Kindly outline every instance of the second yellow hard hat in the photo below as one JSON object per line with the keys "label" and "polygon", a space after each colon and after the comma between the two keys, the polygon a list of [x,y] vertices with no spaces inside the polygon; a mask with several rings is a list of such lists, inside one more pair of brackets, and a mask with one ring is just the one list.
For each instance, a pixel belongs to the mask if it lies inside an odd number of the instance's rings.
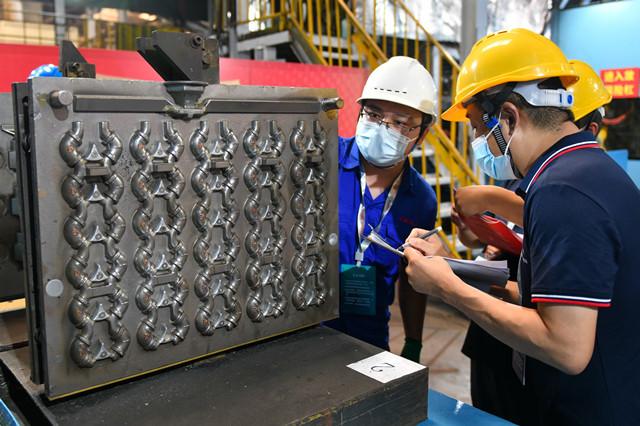
{"label": "second yellow hard hat", "polygon": [[574,103],[572,109],[576,121],[597,109],[611,102],[612,97],[599,76],[587,63],[579,60],[571,60],[570,62],[580,78],[579,82],[571,87],[574,95]]}

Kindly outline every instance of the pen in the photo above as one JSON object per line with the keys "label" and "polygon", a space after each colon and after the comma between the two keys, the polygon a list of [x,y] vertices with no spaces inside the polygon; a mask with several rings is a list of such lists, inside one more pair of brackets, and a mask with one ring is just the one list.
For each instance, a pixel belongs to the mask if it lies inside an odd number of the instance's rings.
{"label": "pen", "polygon": [[365,237],[365,238],[373,243],[382,247],[401,257],[404,257],[404,253],[399,250],[394,248],[390,245],[381,237],[373,230],[372,230],[370,234]]}
{"label": "pen", "polygon": [[[426,239],[442,230],[441,226],[439,226],[434,229],[416,237],[417,238],[422,239]],[[410,243],[404,243],[397,249],[400,250],[404,250],[405,248],[410,246]]]}

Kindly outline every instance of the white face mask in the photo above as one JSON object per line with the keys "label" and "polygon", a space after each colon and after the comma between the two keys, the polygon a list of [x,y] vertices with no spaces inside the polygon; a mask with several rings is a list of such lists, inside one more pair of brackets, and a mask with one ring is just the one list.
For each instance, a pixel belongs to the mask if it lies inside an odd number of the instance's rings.
{"label": "white face mask", "polygon": [[497,180],[505,180],[518,179],[513,170],[510,157],[508,154],[509,147],[513,138],[513,133],[507,144],[504,155],[495,157],[491,152],[488,143],[488,138],[499,125],[500,116],[494,126],[487,134],[479,136],[472,141],[472,148],[475,160],[483,172]]}
{"label": "white face mask", "polygon": [[407,158],[405,154],[408,145],[417,139],[407,137],[394,130],[390,129],[384,126],[361,119],[358,122],[356,132],[356,143],[362,156],[370,163],[377,167],[390,167]]}

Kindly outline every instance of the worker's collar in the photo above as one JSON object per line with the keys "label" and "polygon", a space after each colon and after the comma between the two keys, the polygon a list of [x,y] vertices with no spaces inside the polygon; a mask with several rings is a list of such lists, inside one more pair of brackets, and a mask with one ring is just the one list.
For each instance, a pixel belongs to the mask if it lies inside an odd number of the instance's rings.
{"label": "worker's collar", "polygon": [[534,181],[541,174],[543,169],[555,159],[557,155],[575,149],[580,149],[597,143],[593,134],[588,131],[581,131],[562,138],[540,156],[535,162],[521,181],[516,193],[524,199],[528,191],[531,188]]}

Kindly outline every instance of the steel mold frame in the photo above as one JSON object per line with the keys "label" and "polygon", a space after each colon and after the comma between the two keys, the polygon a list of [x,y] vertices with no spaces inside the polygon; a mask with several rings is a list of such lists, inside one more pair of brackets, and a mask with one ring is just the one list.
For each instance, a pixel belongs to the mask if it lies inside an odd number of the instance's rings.
{"label": "steel mold frame", "polygon": [[[184,111],[170,112],[173,102],[163,83],[59,78],[35,78],[13,87],[18,127],[20,178],[27,243],[28,289],[34,381],[44,383],[47,397],[54,399],[334,318],[338,316],[337,137],[337,113],[322,111],[321,100],[336,97],[336,90],[212,85],[206,87],[201,99],[211,99],[207,107],[188,118]],[[61,91],[68,91],[58,98],[73,96],[73,103],[56,102]],[[104,109],[115,104],[115,112]]]}

